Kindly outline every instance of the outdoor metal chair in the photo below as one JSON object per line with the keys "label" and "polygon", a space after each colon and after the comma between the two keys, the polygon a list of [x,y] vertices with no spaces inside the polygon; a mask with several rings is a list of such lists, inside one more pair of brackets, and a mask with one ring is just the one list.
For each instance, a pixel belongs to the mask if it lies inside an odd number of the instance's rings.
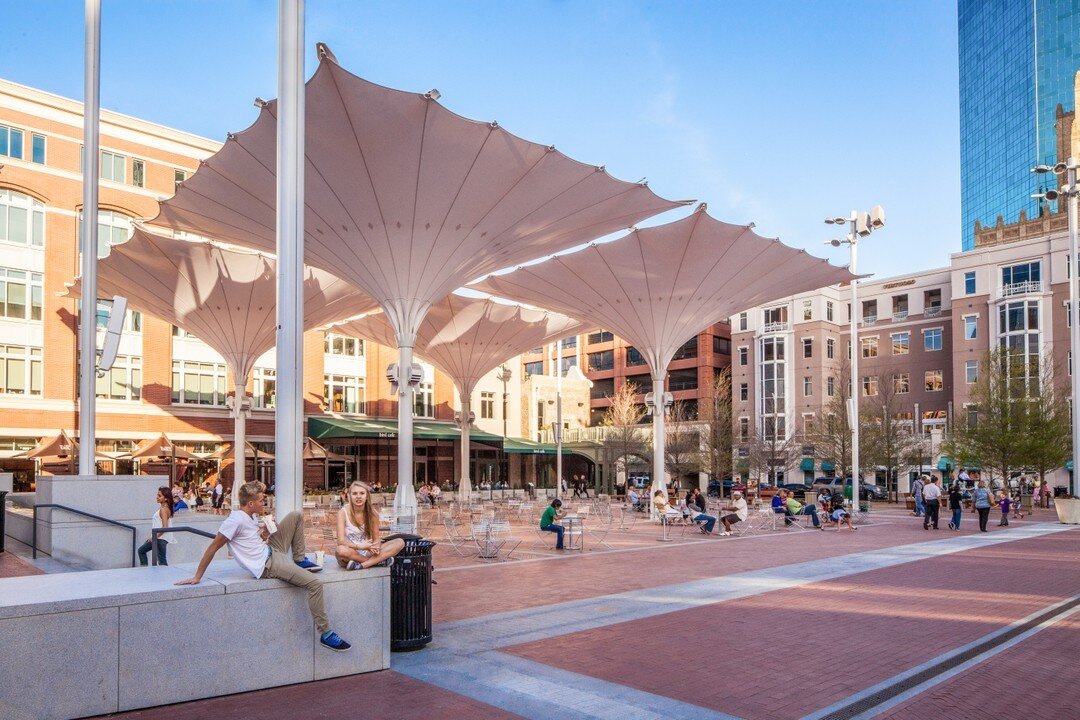
{"label": "outdoor metal chair", "polygon": [[606,515],[598,513],[586,518],[584,524],[584,531],[595,545],[602,545],[610,549],[614,549],[610,544],[606,542],[606,537],[611,530],[613,525],[613,519],[610,514]]}
{"label": "outdoor metal chair", "polygon": [[463,557],[467,557],[475,548],[474,538],[472,532],[472,528],[471,524],[459,521],[447,516],[444,520],[444,530],[446,535],[446,539],[450,544],[454,552]]}

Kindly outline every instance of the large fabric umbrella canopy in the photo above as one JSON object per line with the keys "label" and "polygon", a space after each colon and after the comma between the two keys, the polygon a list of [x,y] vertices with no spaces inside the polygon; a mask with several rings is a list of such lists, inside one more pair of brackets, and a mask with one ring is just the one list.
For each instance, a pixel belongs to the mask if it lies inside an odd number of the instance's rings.
{"label": "large fabric umbrella canopy", "polygon": [[163,433],[157,437],[142,441],[130,454],[131,459],[162,458],[170,458],[192,460],[202,459],[200,456],[180,448]]}
{"label": "large fabric umbrella canopy", "polygon": [[[469,461],[469,419],[472,393],[481,378],[502,363],[528,350],[556,339],[586,331],[588,327],[579,321],[558,313],[481,298],[474,298],[451,294],[432,307],[418,330],[415,349],[417,353],[452,378],[459,392],[462,408],[461,478],[459,484],[459,494],[463,500],[470,498],[471,488]],[[367,338],[382,344],[392,345],[396,336],[384,313],[373,313],[332,326],[333,332]]]}
{"label": "large fabric umbrella canopy", "polygon": [[[654,401],[662,406],[666,369],[678,348],[697,333],[741,310],[782,297],[854,279],[848,270],[753,232],[752,227],[725,223],[708,216],[704,203],[694,213],[678,221],[633,231],[611,242],[593,243],[581,251],[558,256],[499,275],[489,276],[470,288],[502,297],[555,310],[609,330],[631,343],[644,356],[652,372]],[[664,491],[664,412],[654,412],[654,451],[653,490]]]}
{"label": "large fabric umbrella canopy", "polygon": [[[326,47],[319,45],[320,64],[305,89],[304,243],[305,262],[348,279],[380,302],[394,331],[403,374],[411,367],[416,333],[429,308],[461,285],[485,273],[566,249],[627,227],[680,204],[656,196],[645,184],[616,180],[601,167],[580,163],[547,145],[524,141],[493,122],[480,122],[461,117],[438,104],[438,92],[409,93],[380,86],[344,71]],[[275,249],[276,145],[277,101],[263,103],[261,115],[249,129],[235,135],[164,203],[153,223],[267,251]],[[402,383],[399,393],[398,512],[415,515],[412,444],[412,386]]]}

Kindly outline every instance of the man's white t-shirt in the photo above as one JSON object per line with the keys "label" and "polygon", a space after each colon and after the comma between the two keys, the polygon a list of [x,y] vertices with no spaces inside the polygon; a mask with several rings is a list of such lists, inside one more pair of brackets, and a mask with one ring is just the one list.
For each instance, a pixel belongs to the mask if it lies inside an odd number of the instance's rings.
{"label": "man's white t-shirt", "polygon": [[942,494],[942,490],[935,484],[927,484],[923,490],[923,496],[925,500],[938,500]]}
{"label": "man's white t-shirt", "polygon": [[733,501],[733,506],[736,508],[735,513],[740,521],[745,521],[748,514],[748,509],[746,501],[742,498]]}
{"label": "man's white t-shirt", "polygon": [[238,564],[256,578],[262,577],[269,554],[269,545],[260,537],[259,526],[251,516],[240,510],[233,510],[217,531],[228,539],[230,550]]}

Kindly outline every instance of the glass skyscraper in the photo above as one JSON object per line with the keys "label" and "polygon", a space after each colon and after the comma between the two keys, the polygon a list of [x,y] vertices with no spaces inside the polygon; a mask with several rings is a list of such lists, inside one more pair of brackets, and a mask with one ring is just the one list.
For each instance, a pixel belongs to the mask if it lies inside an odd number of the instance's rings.
{"label": "glass skyscraper", "polygon": [[1029,218],[1039,214],[1039,202],[1029,196],[1039,190],[1039,179],[1029,171],[1035,164],[1056,162],[1055,112],[1059,103],[1065,111],[1073,111],[1074,77],[1080,66],[1080,0],[958,0],[962,244],[964,251],[974,248],[974,222],[993,226],[999,214],[1008,222],[1015,222],[1023,209]]}

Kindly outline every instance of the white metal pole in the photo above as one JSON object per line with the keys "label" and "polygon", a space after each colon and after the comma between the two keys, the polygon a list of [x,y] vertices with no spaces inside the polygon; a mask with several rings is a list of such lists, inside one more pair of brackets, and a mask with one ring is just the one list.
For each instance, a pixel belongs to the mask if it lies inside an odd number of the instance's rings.
{"label": "white metal pole", "polygon": [[[246,379],[242,379],[235,375],[234,414],[234,474],[231,492],[231,506],[234,510],[239,507],[239,488],[246,480],[246,414],[244,410],[244,401],[246,393]],[[257,456],[255,462],[255,477],[258,478]]]}
{"label": "white metal pole", "polygon": [[1077,260],[1078,246],[1078,216],[1077,158],[1069,157],[1067,161],[1068,203],[1068,220],[1070,251],[1069,293],[1071,313],[1070,344],[1073,368],[1072,377],[1072,416],[1071,420],[1072,440],[1072,457],[1073,467],[1070,493],[1076,495],[1080,490],[1080,484],[1077,479],[1080,468],[1080,420],[1077,415],[1080,410],[1080,384],[1077,380],[1080,360],[1080,317],[1078,303],[1078,265]]}
{"label": "white metal pole", "polygon": [[80,247],[82,294],[79,333],[79,475],[86,476],[96,475],[96,380],[97,358],[96,335],[97,285],[96,271],[98,234],[99,130],[100,90],[100,0],[85,0],[85,66],[84,85],[85,89],[83,147],[83,217]]}
{"label": "white metal pole", "polygon": [[302,508],[303,380],[303,276],[304,250],[304,130],[305,126],[304,45],[304,0],[279,0],[277,167],[277,255],[278,261],[277,294],[277,396],[275,443],[275,462],[276,508],[280,515]]}
{"label": "white metal pole", "polygon": [[563,342],[560,338],[556,344],[556,359],[554,365],[554,371],[556,375],[556,418],[555,437],[557,450],[556,455],[556,497],[561,497],[563,490],[563,468],[562,445],[563,424],[562,409],[562,356]]}
{"label": "white metal pole", "polygon": [[461,438],[461,473],[459,487],[459,500],[463,503],[468,503],[471,493],[470,460],[470,426],[469,417],[471,410],[471,396],[462,391],[461,396],[461,416],[460,420]]}
{"label": "white metal pole", "polygon": [[652,498],[657,490],[661,491],[665,499],[668,499],[664,475],[666,446],[665,411],[665,381],[666,371],[654,371],[652,378],[654,451],[652,475],[653,476],[648,498],[651,516],[655,519],[655,508],[652,504]]}
{"label": "white metal pole", "polygon": [[[851,284],[852,295],[850,319],[851,327],[851,389],[852,461],[852,511],[859,509],[859,424],[859,399],[861,391],[861,380],[858,373],[858,361],[861,351],[858,342],[858,318],[861,313],[858,307],[857,278],[853,278]],[[856,231],[856,222],[857,212],[851,214],[851,235],[849,239],[850,257],[850,272],[854,275],[857,271],[857,251],[858,235]]]}
{"label": "white metal pole", "polygon": [[410,382],[413,359],[412,340],[403,343],[399,339],[398,396],[398,468],[394,507],[397,516],[415,516],[416,508],[415,492],[413,486],[414,471],[413,464],[414,453],[413,408],[414,388]]}

